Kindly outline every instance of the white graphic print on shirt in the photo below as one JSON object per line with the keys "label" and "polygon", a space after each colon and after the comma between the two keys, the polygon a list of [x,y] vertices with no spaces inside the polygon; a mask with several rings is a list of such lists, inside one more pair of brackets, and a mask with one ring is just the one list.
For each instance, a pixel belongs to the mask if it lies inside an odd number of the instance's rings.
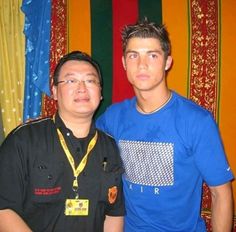
{"label": "white graphic print on shirt", "polygon": [[174,145],[171,143],[145,142],[139,141],[132,141],[120,140],[119,145],[121,152],[121,156],[124,164],[125,172],[127,180],[133,183],[142,185],[151,186],[170,186],[174,184],[173,163],[173,157]]}

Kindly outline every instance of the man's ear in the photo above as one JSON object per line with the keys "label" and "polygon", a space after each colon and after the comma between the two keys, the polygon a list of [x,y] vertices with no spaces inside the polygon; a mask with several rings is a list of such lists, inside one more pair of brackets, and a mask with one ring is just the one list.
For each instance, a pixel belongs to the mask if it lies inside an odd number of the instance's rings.
{"label": "man's ear", "polygon": [[165,69],[166,71],[169,70],[172,64],[173,58],[170,56],[168,56],[166,62]]}
{"label": "man's ear", "polygon": [[126,71],[126,65],[124,56],[122,56],[122,61],[123,67]]}
{"label": "man's ear", "polygon": [[53,85],[52,90],[52,96],[54,100],[57,100],[57,86]]}

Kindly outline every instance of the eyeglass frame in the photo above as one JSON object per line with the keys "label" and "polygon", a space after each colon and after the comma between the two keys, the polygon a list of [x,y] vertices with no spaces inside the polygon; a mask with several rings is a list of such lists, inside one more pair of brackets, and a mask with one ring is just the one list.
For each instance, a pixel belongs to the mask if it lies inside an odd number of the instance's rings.
{"label": "eyeglass frame", "polygon": [[100,86],[101,83],[99,83],[101,82],[93,79],[77,80],[79,79],[69,79],[67,80],[61,80],[56,82],[55,85],[58,86],[58,84],[65,83],[66,85],[71,84],[79,84],[84,83],[85,86],[88,87],[87,84],[94,84],[94,86]]}

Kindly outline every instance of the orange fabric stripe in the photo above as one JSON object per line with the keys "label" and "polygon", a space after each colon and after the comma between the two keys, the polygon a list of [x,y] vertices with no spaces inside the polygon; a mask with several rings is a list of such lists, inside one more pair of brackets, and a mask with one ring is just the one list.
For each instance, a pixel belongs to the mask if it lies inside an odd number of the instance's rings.
{"label": "orange fabric stripe", "polygon": [[68,37],[69,35],[68,51],[79,50],[83,51],[89,54],[91,54],[91,27],[90,6],[90,0],[68,0]]}
{"label": "orange fabric stripe", "polygon": [[[235,175],[236,173],[236,147],[235,143],[236,133],[236,111],[235,92],[236,80],[235,76],[236,70],[235,60],[236,48],[235,44],[236,38],[236,27],[233,25],[236,20],[236,0],[231,0],[225,1],[221,0],[221,24],[222,22],[221,31],[221,75],[220,102],[219,123],[221,134],[224,140],[225,149],[227,154],[228,160]],[[233,184],[234,194],[234,199],[236,199],[236,183],[234,180]],[[236,212],[236,206],[235,208],[235,214]]]}
{"label": "orange fabric stripe", "polygon": [[172,45],[173,66],[171,70],[168,74],[168,79],[167,77],[168,84],[170,88],[176,91],[184,96],[187,96],[187,89],[188,69],[187,71],[188,63],[188,20],[187,22],[188,14],[188,10],[187,1],[168,0],[164,0],[162,3],[162,12],[163,22],[166,26],[169,32]]}

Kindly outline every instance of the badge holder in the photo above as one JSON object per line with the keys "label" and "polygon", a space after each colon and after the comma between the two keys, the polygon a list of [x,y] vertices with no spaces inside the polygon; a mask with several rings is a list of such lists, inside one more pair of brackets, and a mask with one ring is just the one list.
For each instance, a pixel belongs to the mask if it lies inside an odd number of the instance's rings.
{"label": "badge holder", "polygon": [[75,199],[66,199],[65,206],[65,215],[68,216],[88,216],[89,208],[89,200],[87,199],[79,199],[78,188],[78,184],[77,179],[75,179],[72,189],[75,193]]}

